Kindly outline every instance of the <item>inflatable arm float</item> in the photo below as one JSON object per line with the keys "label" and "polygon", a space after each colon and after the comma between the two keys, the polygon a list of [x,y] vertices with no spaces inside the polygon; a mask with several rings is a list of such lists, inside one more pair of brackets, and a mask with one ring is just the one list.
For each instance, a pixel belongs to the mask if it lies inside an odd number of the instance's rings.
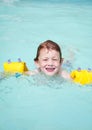
{"label": "inflatable arm float", "polygon": [[18,62],[11,62],[9,59],[7,63],[6,61],[3,65],[4,69],[5,72],[16,73],[25,73],[23,72],[28,71],[28,69],[25,62],[22,62],[20,58],[19,57]]}
{"label": "inflatable arm float", "polygon": [[85,70],[81,70],[80,68],[77,70],[75,70],[70,73],[71,77],[72,78],[74,82],[81,84],[81,85],[92,84],[92,73],[91,69]]}

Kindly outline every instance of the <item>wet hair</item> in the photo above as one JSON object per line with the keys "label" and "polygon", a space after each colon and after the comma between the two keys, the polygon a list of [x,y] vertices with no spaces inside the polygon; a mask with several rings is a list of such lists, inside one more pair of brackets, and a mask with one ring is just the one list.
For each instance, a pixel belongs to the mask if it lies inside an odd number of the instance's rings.
{"label": "wet hair", "polygon": [[58,44],[50,40],[48,40],[44,42],[39,45],[37,51],[36,58],[34,58],[34,61],[37,61],[40,54],[40,50],[44,48],[48,49],[49,50],[57,50],[55,51],[59,52],[60,56],[60,61],[61,63],[62,55],[61,50]]}

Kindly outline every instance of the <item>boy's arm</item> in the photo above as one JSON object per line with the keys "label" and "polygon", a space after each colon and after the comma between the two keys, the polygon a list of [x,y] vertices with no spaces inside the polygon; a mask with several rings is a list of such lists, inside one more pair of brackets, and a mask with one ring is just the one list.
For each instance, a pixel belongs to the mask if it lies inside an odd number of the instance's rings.
{"label": "boy's arm", "polygon": [[33,70],[35,71],[25,71],[25,74],[30,76],[33,75],[37,74],[38,72],[38,70]]}

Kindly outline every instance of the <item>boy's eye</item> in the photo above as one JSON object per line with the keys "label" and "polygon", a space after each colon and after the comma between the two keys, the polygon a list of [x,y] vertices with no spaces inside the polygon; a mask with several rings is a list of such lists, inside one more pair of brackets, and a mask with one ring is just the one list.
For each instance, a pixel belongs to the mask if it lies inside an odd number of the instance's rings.
{"label": "boy's eye", "polygon": [[49,59],[43,59],[43,61],[47,61]]}
{"label": "boy's eye", "polygon": [[58,59],[53,58],[55,59],[52,60],[57,61]]}

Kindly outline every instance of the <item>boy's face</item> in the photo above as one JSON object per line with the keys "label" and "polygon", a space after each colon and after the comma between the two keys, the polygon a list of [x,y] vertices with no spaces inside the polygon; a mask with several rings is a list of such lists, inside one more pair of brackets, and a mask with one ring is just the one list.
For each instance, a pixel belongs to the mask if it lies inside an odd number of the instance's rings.
{"label": "boy's face", "polygon": [[43,49],[41,49],[40,52],[38,59],[39,60],[35,62],[38,68],[40,68],[41,71],[47,75],[52,76],[59,73],[60,72],[61,64],[62,60],[60,63],[60,55],[58,51],[54,50],[49,50],[45,48]]}

